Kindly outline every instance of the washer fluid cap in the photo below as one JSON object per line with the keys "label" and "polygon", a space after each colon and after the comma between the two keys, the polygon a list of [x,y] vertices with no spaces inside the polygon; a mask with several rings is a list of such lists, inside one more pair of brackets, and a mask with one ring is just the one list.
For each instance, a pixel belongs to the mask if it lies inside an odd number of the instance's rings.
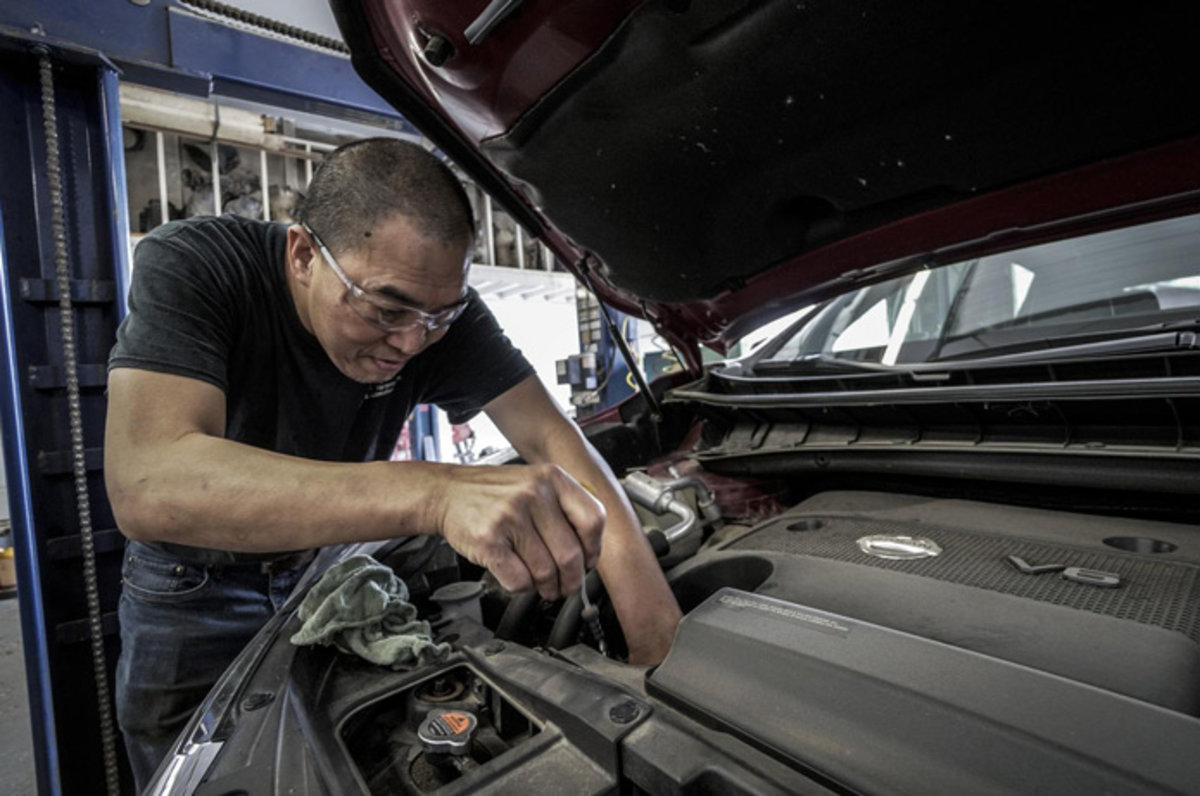
{"label": "washer fluid cap", "polygon": [[910,560],[936,557],[942,552],[942,548],[930,538],[902,535],[880,534],[861,537],[857,541],[857,545],[864,553],[878,558],[890,560]]}
{"label": "washer fluid cap", "polygon": [[468,752],[469,742],[478,722],[476,717],[469,711],[445,709],[432,709],[419,726],[417,734],[426,753],[464,755]]}

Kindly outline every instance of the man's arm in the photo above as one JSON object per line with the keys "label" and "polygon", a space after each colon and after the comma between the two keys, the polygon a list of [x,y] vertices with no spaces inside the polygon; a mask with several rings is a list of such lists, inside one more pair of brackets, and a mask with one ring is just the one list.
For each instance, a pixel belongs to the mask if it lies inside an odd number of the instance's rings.
{"label": "man's arm", "polygon": [[[666,656],[682,613],[667,584],[651,548],[628,500],[608,467],[575,424],[564,415],[535,376],[530,376],[488,404],[485,411],[528,463],[555,463],[595,494],[605,506],[607,518],[599,569],[629,644],[631,663],[657,663]],[[567,593],[576,587],[564,583],[561,589]]]}
{"label": "man's arm", "polygon": [[219,388],[199,380],[137,369],[117,368],[110,372],[105,447],[105,483],[119,527],[131,539],[172,542],[227,550],[272,552],[422,533],[442,533],[459,553],[493,572],[503,587],[518,592],[535,586],[550,599],[580,587],[583,561],[598,558],[604,517],[602,505],[557,467],[468,467],[420,462],[330,463],[282,455],[225,439],[225,396]]}

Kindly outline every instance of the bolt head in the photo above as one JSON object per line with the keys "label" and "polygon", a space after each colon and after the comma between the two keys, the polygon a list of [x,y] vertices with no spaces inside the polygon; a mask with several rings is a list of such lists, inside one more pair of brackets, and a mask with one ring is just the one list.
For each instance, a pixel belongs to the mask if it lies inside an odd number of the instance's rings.
{"label": "bolt head", "polygon": [[440,67],[454,55],[454,48],[450,41],[443,36],[435,34],[430,37],[422,51],[422,54],[427,63],[435,67]]}
{"label": "bolt head", "polygon": [[610,709],[609,716],[610,720],[617,724],[628,724],[636,720],[641,715],[641,708],[637,703],[631,700],[626,700],[616,705]]}

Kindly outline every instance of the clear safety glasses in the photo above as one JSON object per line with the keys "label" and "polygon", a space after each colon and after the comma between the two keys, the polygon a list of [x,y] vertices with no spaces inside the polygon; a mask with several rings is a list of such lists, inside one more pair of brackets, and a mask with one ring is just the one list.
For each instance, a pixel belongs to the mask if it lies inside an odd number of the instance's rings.
{"label": "clear safety glasses", "polygon": [[422,326],[427,333],[444,330],[463,313],[468,302],[465,297],[454,304],[432,313],[398,300],[371,293],[351,280],[342,269],[321,239],[306,223],[303,228],[311,237],[323,258],[347,289],[347,302],[356,313],[374,327],[389,333],[406,331]]}

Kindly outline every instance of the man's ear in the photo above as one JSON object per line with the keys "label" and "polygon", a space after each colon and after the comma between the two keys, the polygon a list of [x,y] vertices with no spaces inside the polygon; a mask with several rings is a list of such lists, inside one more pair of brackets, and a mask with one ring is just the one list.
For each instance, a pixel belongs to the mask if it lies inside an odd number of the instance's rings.
{"label": "man's ear", "polygon": [[316,263],[317,252],[308,233],[300,225],[294,224],[287,228],[287,239],[285,253],[285,264],[288,274],[301,284],[307,287],[310,283]]}

